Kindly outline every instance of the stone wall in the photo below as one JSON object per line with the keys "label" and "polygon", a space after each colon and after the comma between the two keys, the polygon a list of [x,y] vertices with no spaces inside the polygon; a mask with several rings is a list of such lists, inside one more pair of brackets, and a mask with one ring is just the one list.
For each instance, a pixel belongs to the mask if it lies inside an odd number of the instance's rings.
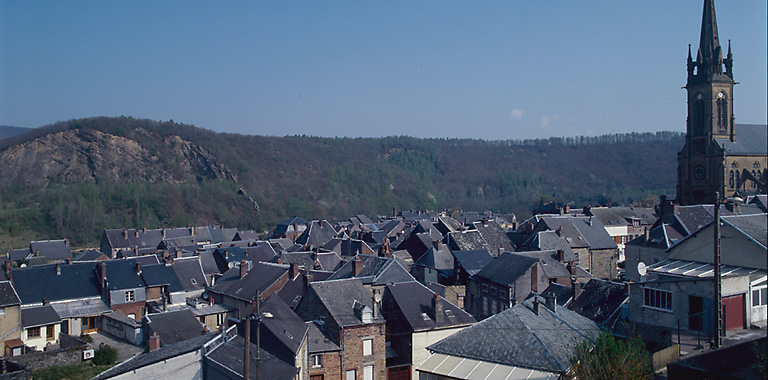
{"label": "stone wall", "polygon": [[33,352],[14,357],[14,361],[20,363],[28,368],[28,370],[32,371],[53,366],[60,366],[78,364],[83,362],[82,353],[85,347],[80,346],[47,351],[43,352]]}

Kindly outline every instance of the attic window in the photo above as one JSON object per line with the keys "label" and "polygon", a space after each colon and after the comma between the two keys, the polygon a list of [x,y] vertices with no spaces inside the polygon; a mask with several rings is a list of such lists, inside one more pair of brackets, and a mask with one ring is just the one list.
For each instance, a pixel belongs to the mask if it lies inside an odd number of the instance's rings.
{"label": "attic window", "polygon": [[426,321],[429,321],[430,319],[430,318],[427,313],[421,313],[422,318]]}
{"label": "attic window", "polygon": [[288,332],[289,331],[285,330],[284,329],[283,334],[286,336],[290,339],[294,339],[293,335]]}

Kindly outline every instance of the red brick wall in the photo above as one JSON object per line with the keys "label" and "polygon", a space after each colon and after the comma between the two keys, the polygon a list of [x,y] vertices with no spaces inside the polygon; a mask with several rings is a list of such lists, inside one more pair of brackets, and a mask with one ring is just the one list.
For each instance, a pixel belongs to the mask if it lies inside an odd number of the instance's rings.
{"label": "red brick wall", "polygon": [[324,365],[320,368],[313,368],[311,358],[309,361],[309,376],[318,375],[323,375],[324,379],[328,380],[339,379],[343,378],[340,366],[341,364],[341,353],[337,351],[335,352],[330,352],[322,353],[323,356],[322,360]]}
{"label": "red brick wall", "polygon": [[145,302],[137,302],[124,304],[112,305],[112,310],[116,311],[126,316],[130,314],[134,314],[136,319],[141,319],[143,315],[144,305],[145,307]]}

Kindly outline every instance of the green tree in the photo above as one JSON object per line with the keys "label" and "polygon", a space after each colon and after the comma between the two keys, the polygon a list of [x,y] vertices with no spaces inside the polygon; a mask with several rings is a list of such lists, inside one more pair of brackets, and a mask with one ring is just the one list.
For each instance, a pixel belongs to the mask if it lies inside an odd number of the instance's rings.
{"label": "green tree", "polygon": [[94,353],[93,363],[96,365],[107,365],[112,364],[116,361],[118,356],[117,349],[108,345],[101,343]]}
{"label": "green tree", "polygon": [[572,367],[573,379],[608,380],[632,380],[649,379],[654,374],[649,364],[648,354],[641,339],[637,338],[628,340],[617,340],[608,332],[604,331],[598,337],[594,345],[590,341],[586,340],[579,344],[570,360]]}

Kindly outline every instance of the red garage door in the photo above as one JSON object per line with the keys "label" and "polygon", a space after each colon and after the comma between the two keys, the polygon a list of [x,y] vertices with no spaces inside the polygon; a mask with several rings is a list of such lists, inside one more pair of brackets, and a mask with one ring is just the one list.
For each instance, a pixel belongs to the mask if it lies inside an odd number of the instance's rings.
{"label": "red garage door", "polygon": [[744,329],[744,295],[737,295],[722,298],[722,303],[724,307],[724,317],[726,330]]}

